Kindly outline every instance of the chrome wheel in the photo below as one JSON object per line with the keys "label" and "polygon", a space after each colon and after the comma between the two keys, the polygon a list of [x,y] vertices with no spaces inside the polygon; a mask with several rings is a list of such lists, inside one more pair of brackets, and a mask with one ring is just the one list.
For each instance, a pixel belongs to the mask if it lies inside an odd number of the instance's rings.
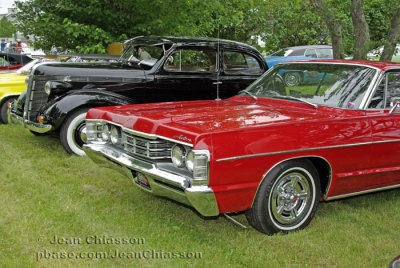
{"label": "chrome wheel", "polygon": [[299,230],[307,226],[313,218],[319,202],[320,194],[320,184],[318,172],[312,162],[307,159],[295,159],[282,162],[269,171],[262,181],[256,194],[252,207],[246,213],[246,217],[249,223],[256,229],[261,232],[271,235],[278,232],[287,232]]}
{"label": "chrome wheel", "polygon": [[301,174],[300,172],[295,171],[284,174],[278,179],[273,187],[270,202],[271,211],[277,223],[285,225],[294,223],[306,210],[310,205],[310,186],[308,180],[303,174],[308,172],[303,169]]}
{"label": "chrome wheel", "polygon": [[283,77],[284,79],[285,85],[289,87],[297,86],[299,85],[301,81],[301,77],[300,73],[296,72],[286,72]]}

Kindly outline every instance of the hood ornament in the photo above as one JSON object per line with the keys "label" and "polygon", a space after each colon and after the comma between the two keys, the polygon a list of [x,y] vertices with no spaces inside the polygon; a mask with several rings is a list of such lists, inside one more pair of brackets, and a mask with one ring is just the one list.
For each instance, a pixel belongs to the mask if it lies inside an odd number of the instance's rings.
{"label": "hood ornament", "polygon": [[63,80],[65,82],[71,82],[72,81],[70,76],[65,76]]}

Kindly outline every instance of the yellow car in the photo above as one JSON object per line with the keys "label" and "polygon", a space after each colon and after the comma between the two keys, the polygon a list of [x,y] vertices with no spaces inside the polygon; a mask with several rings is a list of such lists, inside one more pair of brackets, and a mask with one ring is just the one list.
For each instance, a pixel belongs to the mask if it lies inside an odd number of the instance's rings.
{"label": "yellow car", "polygon": [[19,69],[13,73],[0,73],[0,123],[4,123],[4,124],[8,123],[7,112],[8,104],[18,98],[21,93],[26,89],[25,81],[31,70],[33,66],[41,61],[39,58],[30,62]]}

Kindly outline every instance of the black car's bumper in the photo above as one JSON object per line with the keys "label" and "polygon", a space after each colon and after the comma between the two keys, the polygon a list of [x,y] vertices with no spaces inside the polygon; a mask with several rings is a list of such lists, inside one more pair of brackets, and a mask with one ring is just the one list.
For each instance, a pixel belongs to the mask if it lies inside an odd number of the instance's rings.
{"label": "black car's bumper", "polygon": [[53,126],[48,124],[43,124],[26,120],[15,111],[14,106],[15,108],[15,103],[11,103],[11,107],[9,108],[7,112],[8,116],[8,122],[10,123],[23,125],[28,129],[34,132],[41,133],[45,133],[51,131],[53,128]]}

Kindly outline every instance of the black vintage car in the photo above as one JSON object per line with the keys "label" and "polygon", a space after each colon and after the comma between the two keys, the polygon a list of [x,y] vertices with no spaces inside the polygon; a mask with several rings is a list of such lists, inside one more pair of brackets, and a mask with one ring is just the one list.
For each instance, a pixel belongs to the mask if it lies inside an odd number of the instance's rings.
{"label": "black vintage car", "polygon": [[126,48],[118,63],[47,63],[36,66],[32,71],[29,79],[27,91],[14,103],[9,111],[9,122],[21,122],[32,132],[38,134],[59,131],[62,144],[68,152],[83,155],[81,148],[86,138],[85,116],[88,109],[93,107],[123,105],[129,104],[222,98],[229,98],[246,87],[268,69],[267,65],[261,54],[254,48],[245,44],[233,41],[201,38],[177,37],[137,37],[126,41]]}

